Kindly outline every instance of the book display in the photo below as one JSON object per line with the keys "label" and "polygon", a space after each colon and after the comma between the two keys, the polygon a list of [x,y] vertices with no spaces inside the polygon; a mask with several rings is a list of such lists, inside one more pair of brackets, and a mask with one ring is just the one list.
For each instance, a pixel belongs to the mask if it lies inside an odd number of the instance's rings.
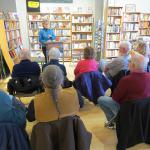
{"label": "book display", "polygon": [[123,20],[122,35],[122,40],[127,40],[132,42],[132,40],[135,40],[138,35],[139,37],[139,29],[140,17],[140,13],[138,12],[127,12],[125,13],[124,14]]}
{"label": "book display", "polygon": [[29,39],[31,54],[32,57],[35,58],[43,57],[43,55],[41,49],[41,44],[40,46],[38,35],[39,31],[42,27],[42,21],[46,19],[49,20],[50,24],[50,29],[51,27],[54,31],[56,36],[56,41],[58,41],[63,42],[64,58],[65,61],[71,61],[73,55],[75,51],[82,51],[84,47],[89,46],[91,46],[93,41],[93,14],[91,13],[84,14],[83,12],[82,14],[76,13],[72,14],[68,12],[66,12],[66,13],[59,9],[59,10],[49,13],[28,13],[28,23],[29,35]]}
{"label": "book display", "polygon": [[118,56],[118,48],[121,36],[121,32],[122,18],[122,7],[115,7],[109,6],[108,9],[107,21],[106,32],[106,44],[105,48],[106,46],[105,57],[108,58],[113,58]]}
{"label": "book display", "polygon": [[18,55],[19,51],[20,51],[22,46],[22,42],[20,30],[19,21],[18,17],[16,13],[10,13],[10,12],[3,15],[2,19],[0,19],[0,28],[1,28],[0,32],[1,36],[0,41],[2,43],[0,43],[2,51],[5,61],[6,61],[10,71],[12,71],[13,65],[17,63],[18,63],[19,60]]}
{"label": "book display", "polygon": [[72,14],[72,47],[73,55],[75,55],[79,53],[82,55],[83,51],[83,49],[87,46],[92,46],[93,40],[93,14],[91,13],[76,13]]}
{"label": "book display", "polygon": [[140,27],[140,35],[143,36],[150,36],[150,13],[143,13],[141,14]]}

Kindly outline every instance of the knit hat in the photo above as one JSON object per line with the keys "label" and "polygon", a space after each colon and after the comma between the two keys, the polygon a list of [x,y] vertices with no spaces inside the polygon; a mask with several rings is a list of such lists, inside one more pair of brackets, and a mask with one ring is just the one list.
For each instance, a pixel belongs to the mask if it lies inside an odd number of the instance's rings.
{"label": "knit hat", "polygon": [[60,68],[58,66],[54,65],[49,65],[46,67],[45,68],[42,75],[42,80],[44,84],[47,88],[56,89],[62,84],[63,80],[64,77],[62,72]]}
{"label": "knit hat", "polygon": [[59,49],[55,47],[52,47],[49,51],[49,57],[50,59],[54,59],[59,60],[61,54],[60,53]]}

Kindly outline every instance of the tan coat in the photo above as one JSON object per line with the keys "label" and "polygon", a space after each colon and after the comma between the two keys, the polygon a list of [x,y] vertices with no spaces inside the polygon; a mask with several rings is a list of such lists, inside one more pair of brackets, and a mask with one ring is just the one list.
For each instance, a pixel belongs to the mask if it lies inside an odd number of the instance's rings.
{"label": "tan coat", "polygon": [[64,89],[60,88],[58,93],[58,106],[59,112],[57,111],[56,106],[52,99],[50,92],[50,89],[46,89],[45,92],[40,94],[36,96],[34,101],[35,113],[36,120],[40,122],[46,122],[51,121],[58,120],[58,118],[63,118],[67,116],[76,115],[79,110],[79,102],[77,94],[74,88],[70,88]]}

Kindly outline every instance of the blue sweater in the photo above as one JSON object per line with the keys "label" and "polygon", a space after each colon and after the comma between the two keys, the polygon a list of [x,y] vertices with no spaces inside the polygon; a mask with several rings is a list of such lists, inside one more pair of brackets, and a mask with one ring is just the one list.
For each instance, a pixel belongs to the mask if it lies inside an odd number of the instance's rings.
{"label": "blue sweater", "polygon": [[67,76],[67,74],[65,66],[63,64],[59,64],[59,61],[55,59],[51,59],[53,60],[50,60],[50,62],[46,64],[45,63],[42,67],[42,71],[46,66],[51,65],[57,65],[62,71],[64,76]]}
{"label": "blue sweater", "polygon": [[53,30],[51,29],[46,29],[44,28],[40,30],[39,35],[39,41],[42,45],[42,47],[45,47],[46,42],[49,40],[55,40],[56,38],[56,37]]}
{"label": "blue sweater", "polygon": [[40,75],[40,68],[37,62],[32,62],[29,60],[23,60],[18,64],[14,65],[12,73],[12,78],[26,76],[35,76],[39,77]]}

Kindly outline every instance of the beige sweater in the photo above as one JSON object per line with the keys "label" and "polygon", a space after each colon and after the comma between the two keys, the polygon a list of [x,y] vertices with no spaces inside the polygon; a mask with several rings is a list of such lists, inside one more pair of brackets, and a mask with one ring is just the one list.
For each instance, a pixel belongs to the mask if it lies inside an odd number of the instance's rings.
{"label": "beige sweater", "polygon": [[51,121],[58,120],[58,118],[62,118],[73,115],[77,114],[77,113],[79,110],[79,102],[77,94],[74,88],[70,88],[64,89],[60,88],[58,93],[57,107],[58,105],[59,112],[57,111],[56,106],[52,99],[50,92],[50,89],[46,89],[45,92],[40,94],[36,96],[34,101],[35,113],[36,120],[40,122],[47,122]]}

